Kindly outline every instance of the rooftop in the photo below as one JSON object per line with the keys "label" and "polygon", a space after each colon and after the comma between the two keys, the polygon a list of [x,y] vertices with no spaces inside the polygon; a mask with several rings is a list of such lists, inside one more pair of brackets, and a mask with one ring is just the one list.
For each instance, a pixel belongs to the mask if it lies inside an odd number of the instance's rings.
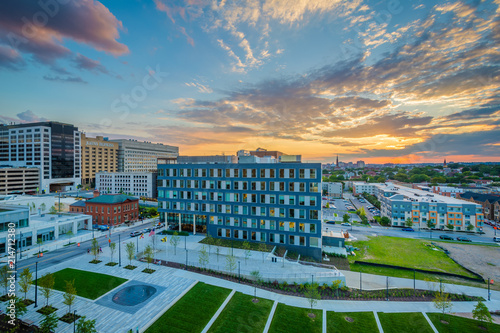
{"label": "rooftop", "polygon": [[81,200],[79,200],[77,201],[72,204],[70,204],[70,207],[85,207],[85,201]]}
{"label": "rooftop", "polygon": [[138,200],[138,198],[121,194],[108,194],[104,195],[101,195],[92,199],[91,199],[86,202],[96,203],[113,204],[122,203],[128,200],[135,201],[133,200]]}

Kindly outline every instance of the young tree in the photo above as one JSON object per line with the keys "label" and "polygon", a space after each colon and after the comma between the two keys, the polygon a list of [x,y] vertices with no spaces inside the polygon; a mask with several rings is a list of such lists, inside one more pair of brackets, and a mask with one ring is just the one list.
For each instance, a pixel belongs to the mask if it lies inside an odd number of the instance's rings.
{"label": "young tree", "polygon": [[332,287],[330,287],[334,290],[336,290],[337,297],[339,296],[339,292],[340,286],[342,282],[341,280],[336,280],[332,281]]}
{"label": "young tree", "polygon": [[65,292],[63,295],[64,301],[63,299],[63,304],[68,305],[69,309],[68,308],[68,313],[71,313],[71,306],[76,298],[76,296],[77,292],[75,287],[74,286],[74,280],[70,281],[65,281]]}
{"label": "young tree", "polygon": [[492,323],[492,318],[490,313],[487,307],[482,301],[478,301],[478,302],[475,308],[473,309],[472,314],[474,319],[490,324]]}
{"label": "young tree", "polygon": [[467,226],[467,230],[469,231],[473,231],[474,227],[472,224],[470,224]]}
{"label": "young tree", "polygon": [[329,209],[330,207],[330,205],[328,201],[326,204],[326,207],[324,208]]}
{"label": "young tree", "polygon": [[74,234],[72,231],[73,230],[69,230],[66,232],[66,236],[67,235],[69,239],[68,240],[68,244],[70,244],[71,238]]}
{"label": "young tree", "polygon": [[220,239],[216,239],[215,242],[216,250],[217,258],[217,262],[219,261],[219,257],[221,249],[220,248],[222,244],[221,240]]}
{"label": "young tree", "polygon": [[170,239],[170,243],[174,248],[174,255],[176,255],[176,248],[180,242],[180,237],[179,237],[177,232],[174,232],[171,238]]}
{"label": "young tree", "polygon": [[93,320],[86,320],[86,316],[82,316],[78,322],[77,323],[76,328],[76,332],[81,333],[97,333],[97,331],[95,325],[95,319]]}
{"label": "young tree", "polygon": [[21,272],[19,282],[20,289],[25,295],[24,299],[26,300],[27,298],[27,293],[30,289],[33,282],[33,276],[29,268],[26,268]]}
{"label": "young tree", "polygon": [[10,311],[11,310],[7,307],[11,305],[13,301],[15,307],[15,311],[14,316],[15,314],[16,319],[22,316],[27,312],[27,308],[25,304],[22,299],[18,298],[19,297],[15,297],[11,299],[6,304],[7,308],[6,309],[6,313],[9,313]]}
{"label": "young tree", "polygon": [[91,252],[94,257],[95,262],[96,261],[98,260],[99,252],[99,246],[98,242],[96,238],[95,237],[92,241],[91,246]]}
{"label": "young tree", "polygon": [[149,266],[150,264],[153,260],[153,250],[152,246],[148,244],[145,248],[143,253],[145,258],[148,265],[147,267],[149,270]]}
{"label": "young tree", "polygon": [[390,219],[386,216],[382,216],[379,223],[383,226],[389,226],[391,223]]}
{"label": "young tree", "polygon": [[245,259],[245,265],[247,261],[247,260],[251,255],[251,247],[249,242],[248,241],[244,241],[242,247],[244,249]]}
{"label": "young tree", "polygon": [[208,252],[210,256],[211,251],[211,247],[214,243],[214,238],[212,236],[208,235],[207,235],[206,239],[206,243],[208,246]]}
{"label": "young tree", "polygon": [[131,262],[134,257],[135,251],[135,244],[132,242],[128,242],[130,243],[126,243],[125,248],[126,248],[127,258],[129,259],[129,263],[131,266]]}
{"label": "young tree", "polygon": [[209,261],[209,255],[207,252],[206,247],[204,244],[199,252],[199,262],[202,267],[205,268]]}
{"label": "young tree", "polygon": [[430,220],[428,220],[427,223],[427,227],[428,229],[432,229],[434,227],[434,223]]}
{"label": "young tree", "polygon": [[343,217],[343,222],[345,223],[349,223],[350,219],[350,215],[348,214],[344,214]]}
{"label": "young tree", "polygon": [[318,284],[314,283],[315,284],[309,284],[306,286],[306,290],[305,294],[304,294],[308,301],[311,306],[311,315],[312,313],[313,308],[317,303],[317,301],[321,299],[321,296],[318,290]]}
{"label": "young tree", "polygon": [[360,207],[358,211],[358,215],[361,217],[366,216],[366,212],[363,206],[361,207]]}
{"label": "young tree", "polygon": [[260,252],[261,250],[262,258],[263,264],[264,262],[265,255],[267,252],[267,247],[265,243],[260,243],[258,249]]}
{"label": "young tree", "polygon": [[116,243],[113,242],[109,244],[111,257],[111,262],[113,262],[113,257],[116,250]]}
{"label": "young tree", "polygon": [[232,254],[231,256],[231,251],[232,250],[228,249],[228,254],[226,258],[226,264],[225,268],[230,272],[232,273],[236,268],[236,259]]}
{"label": "young tree", "polygon": [[454,229],[454,225],[450,223],[449,222],[446,226],[449,230],[453,230]]}
{"label": "young tree", "polygon": [[439,310],[441,310],[443,315],[444,315],[446,311],[451,311],[452,305],[450,298],[448,294],[444,292],[444,287],[440,287],[440,289],[433,301],[435,307]]}
{"label": "young tree", "polygon": [[8,273],[9,269],[7,265],[5,265],[0,268],[0,286],[1,286],[5,288],[5,294],[9,293],[8,292],[8,290],[9,280],[8,282],[9,275]]}
{"label": "young tree", "polygon": [[405,226],[407,227],[411,227],[413,226],[413,222],[411,218],[407,218],[405,222]]}
{"label": "young tree", "polygon": [[44,213],[46,209],[46,205],[47,204],[43,203],[40,205],[41,213]]}
{"label": "young tree", "polygon": [[51,314],[45,314],[43,319],[41,321],[40,329],[41,333],[49,333],[54,332],[58,325],[58,318],[56,312],[52,312]]}
{"label": "young tree", "polygon": [[50,215],[51,214],[56,214],[57,212],[57,208],[56,210],[55,206],[51,206],[49,210]]}
{"label": "young tree", "polygon": [[40,286],[42,294],[46,299],[46,306],[48,306],[49,298],[52,294],[53,290],[52,291],[55,282],[55,278],[54,274],[50,273],[47,273],[42,276],[39,280],[38,285]]}
{"label": "young tree", "polygon": [[261,280],[261,276],[259,271],[257,270],[255,270],[250,273],[251,277],[252,276],[254,284],[254,299],[257,299],[256,294],[256,290],[257,284],[260,284]]}

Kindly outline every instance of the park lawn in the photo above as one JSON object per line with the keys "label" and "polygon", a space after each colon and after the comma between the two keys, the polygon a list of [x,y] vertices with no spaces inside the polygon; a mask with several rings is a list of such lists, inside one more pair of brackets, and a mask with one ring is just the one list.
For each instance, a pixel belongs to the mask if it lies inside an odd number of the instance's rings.
{"label": "park lawn", "polygon": [[145,331],[148,333],[173,332],[201,332],[219,308],[230,293],[229,289],[214,286],[199,282]]}
{"label": "park lawn", "polygon": [[371,237],[366,241],[358,241],[352,242],[352,246],[360,248],[360,251],[356,251],[356,257],[349,256],[350,263],[357,260],[390,265],[451,273],[469,277],[476,278],[464,268],[456,263],[441,250],[433,250],[431,246],[425,246],[431,242],[425,240],[383,236]]}
{"label": "park lawn", "polygon": [[129,280],[109,275],[74,269],[70,268],[65,269],[61,270],[54,273],[55,278],[54,289],[64,292],[66,285],[65,281],[69,281],[74,280],[74,285],[78,296],[94,300]]}
{"label": "park lawn", "polygon": [[273,302],[269,300],[260,298],[258,303],[252,303],[253,296],[244,294],[237,292],[233,296],[210,329],[209,332],[221,332],[219,333],[232,332],[261,333],[264,329],[267,320],[271,310]]}
{"label": "park lawn", "polygon": [[311,313],[311,308],[301,308],[288,306],[280,303],[277,306],[272,322],[270,326],[269,333],[321,333],[322,331],[322,310],[312,310],[316,317],[311,319],[307,314]]}
{"label": "park lawn", "polygon": [[378,315],[381,325],[383,329],[384,333],[434,333],[431,327],[425,318],[422,313],[418,312],[410,313],[383,313],[379,312]]}
{"label": "park lawn", "polygon": [[[370,332],[378,333],[379,331],[375,319],[373,312],[352,312],[346,313],[327,311],[327,332],[332,333],[336,332],[365,333],[372,333]],[[348,317],[354,320],[353,322],[349,322],[344,318]]]}
{"label": "park lawn", "polygon": [[[484,332],[500,332],[500,325],[496,324],[485,324],[473,319],[466,318],[445,314],[443,315],[439,313],[427,313],[429,318],[440,333],[455,332],[465,332],[469,333]],[[441,323],[441,318],[449,323],[447,324]],[[484,330],[478,326],[481,326],[487,328],[487,330]]]}

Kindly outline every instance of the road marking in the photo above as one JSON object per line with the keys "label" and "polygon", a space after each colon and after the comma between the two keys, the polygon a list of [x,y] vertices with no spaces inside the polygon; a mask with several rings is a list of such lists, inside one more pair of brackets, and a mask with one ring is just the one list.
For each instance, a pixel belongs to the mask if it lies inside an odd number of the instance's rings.
{"label": "road marking", "polygon": [[[40,264],[40,262],[44,262],[50,260],[63,256],[69,254],[73,252],[75,252],[75,250],[72,251],[63,253],[57,256],[51,257],[52,258],[47,258],[43,260],[38,261]],[[32,264],[20,267],[18,267],[18,270],[21,269],[32,266],[36,265],[34,264],[36,263],[32,263]]]}

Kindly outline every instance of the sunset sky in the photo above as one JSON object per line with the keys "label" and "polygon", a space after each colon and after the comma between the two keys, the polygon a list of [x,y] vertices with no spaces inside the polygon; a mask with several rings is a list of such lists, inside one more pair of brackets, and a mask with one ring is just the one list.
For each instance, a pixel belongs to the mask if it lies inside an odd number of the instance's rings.
{"label": "sunset sky", "polygon": [[61,0],[0,0],[0,123],[51,120],[72,123],[89,136],[102,135],[111,138],[129,138],[180,146],[181,155],[234,154],[237,150],[261,147],[293,154],[302,154],[305,161],[333,162],[338,153],[342,161],[413,163],[451,161],[500,161],[500,1],[437,1],[247,0],[129,0],[125,1]]}

